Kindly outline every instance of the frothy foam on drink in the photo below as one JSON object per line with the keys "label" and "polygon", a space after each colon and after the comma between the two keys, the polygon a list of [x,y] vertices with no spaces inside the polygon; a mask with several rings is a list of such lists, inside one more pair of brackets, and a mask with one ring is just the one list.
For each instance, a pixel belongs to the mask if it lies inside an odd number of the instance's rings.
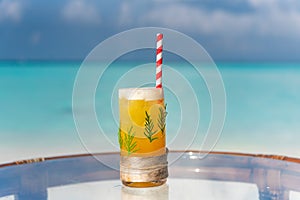
{"label": "frothy foam on drink", "polygon": [[147,87],[145,88],[127,88],[119,89],[119,98],[124,98],[130,100],[147,100],[145,101],[158,100],[164,98],[163,92],[162,88],[159,88]]}

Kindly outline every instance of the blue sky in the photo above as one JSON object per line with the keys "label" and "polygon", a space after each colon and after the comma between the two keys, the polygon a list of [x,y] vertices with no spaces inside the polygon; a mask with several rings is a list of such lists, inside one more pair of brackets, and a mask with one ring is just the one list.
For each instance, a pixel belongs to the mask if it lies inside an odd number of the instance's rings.
{"label": "blue sky", "polygon": [[0,59],[20,59],[24,60],[31,59],[82,59],[101,41],[121,31],[136,27],[155,26],[174,29],[189,35],[200,43],[215,60],[276,61],[300,61],[300,0],[197,0],[149,0],[145,1],[137,0],[111,0],[107,1],[91,0],[0,0]]}

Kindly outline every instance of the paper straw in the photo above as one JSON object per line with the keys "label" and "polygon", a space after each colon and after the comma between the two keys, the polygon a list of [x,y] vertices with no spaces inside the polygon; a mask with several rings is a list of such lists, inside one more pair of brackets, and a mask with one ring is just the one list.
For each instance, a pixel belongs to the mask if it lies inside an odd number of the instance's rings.
{"label": "paper straw", "polygon": [[158,33],[157,35],[156,44],[156,88],[162,88],[162,56],[163,44],[162,46],[163,35],[162,33]]}

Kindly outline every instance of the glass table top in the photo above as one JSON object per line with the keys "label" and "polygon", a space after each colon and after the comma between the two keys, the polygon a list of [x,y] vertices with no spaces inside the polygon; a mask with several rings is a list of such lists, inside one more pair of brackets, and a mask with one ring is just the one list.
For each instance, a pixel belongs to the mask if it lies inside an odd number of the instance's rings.
{"label": "glass table top", "polygon": [[88,199],[117,199],[126,200],[131,199],[138,200],[199,199],[228,199],[232,200],[237,199],[258,199],[262,200],[277,199],[290,200],[300,199],[300,160],[281,156],[274,156],[212,152],[202,159],[199,158],[199,152],[193,151],[186,152],[174,151],[170,151],[168,157],[171,162],[169,164],[169,176],[167,184],[158,187],[148,188],[130,188],[122,186],[119,177],[119,172],[117,168],[119,161],[119,153],[109,153],[89,155],[78,155],[61,157],[43,158],[21,161],[0,165],[0,200],[8,200],[12,199],[19,200],[31,199],[54,200],[73,199],[71,200]]}

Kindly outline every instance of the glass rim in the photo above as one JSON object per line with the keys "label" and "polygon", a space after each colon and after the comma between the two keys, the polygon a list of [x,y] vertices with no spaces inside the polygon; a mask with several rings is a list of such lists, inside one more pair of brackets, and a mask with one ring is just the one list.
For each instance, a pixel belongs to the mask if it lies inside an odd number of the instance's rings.
{"label": "glass rim", "polygon": [[[195,155],[201,153],[208,153],[208,155],[230,156],[234,157],[249,158],[258,158],[270,160],[274,160],[281,161],[289,163],[293,163],[300,164],[300,158],[291,156],[283,155],[268,154],[260,153],[259,154],[255,153],[232,152],[230,151],[211,151],[211,152],[195,150],[169,150],[168,154],[172,155],[173,154],[180,153],[184,158],[184,155],[188,156]],[[0,169],[3,168],[11,166],[17,166],[38,163],[42,163],[46,161],[56,160],[60,160],[74,158],[92,157],[95,156],[119,156],[121,152],[117,151],[112,151],[108,152],[102,152],[75,154],[69,154],[54,156],[48,156],[36,158],[31,158],[23,160],[19,160],[0,164]]]}

